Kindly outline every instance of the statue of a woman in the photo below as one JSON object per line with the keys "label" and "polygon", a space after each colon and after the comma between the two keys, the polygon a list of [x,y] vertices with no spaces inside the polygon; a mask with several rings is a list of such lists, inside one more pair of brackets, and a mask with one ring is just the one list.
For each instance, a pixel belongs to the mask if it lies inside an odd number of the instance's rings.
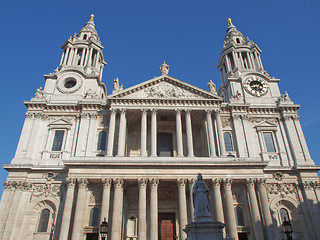
{"label": "statue of a woman", "polygon": [[194,183],[193,190],[193,196],[194,214],[195,222],[200,221],[212,221],[211,214],[210,202],[210,198],[209,189],[204,181],[203,181],[201,172],[200,174],[199,172],[197,179],[198,180]]}

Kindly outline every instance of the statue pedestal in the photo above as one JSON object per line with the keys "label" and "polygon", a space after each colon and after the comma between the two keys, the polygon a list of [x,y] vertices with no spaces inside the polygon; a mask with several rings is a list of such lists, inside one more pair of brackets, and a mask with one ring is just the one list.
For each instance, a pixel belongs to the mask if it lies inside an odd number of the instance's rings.
{"label": "statue pedestal", "polygon": [[225,226],[224,224],[220,222],[206,221],[197,221],[191,223],[187,225],[186,226],[184,230],[187,234],[187,236],[186,240],[223,240],[223,229]]}

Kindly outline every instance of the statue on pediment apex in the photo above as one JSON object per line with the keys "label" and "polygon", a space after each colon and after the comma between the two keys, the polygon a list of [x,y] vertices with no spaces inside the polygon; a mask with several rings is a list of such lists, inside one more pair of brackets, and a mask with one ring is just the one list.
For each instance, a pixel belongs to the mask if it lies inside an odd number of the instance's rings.
{"label": "statue on pediment apex", "polygon": [[162,64],[160,67],[160,71],[161,75],[168,75],[169,69],[169,65],[166,64],[164,60]]}

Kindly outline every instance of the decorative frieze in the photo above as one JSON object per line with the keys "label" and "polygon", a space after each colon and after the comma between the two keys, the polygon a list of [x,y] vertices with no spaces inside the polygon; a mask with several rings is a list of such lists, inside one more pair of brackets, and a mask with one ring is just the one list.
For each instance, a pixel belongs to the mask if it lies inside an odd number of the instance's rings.
{"label": "decorative frieze", "polygon": [[297,185],[294,183],[267,183],[266,186],[267,190],[269,194],[279,194],[282,196],[280,197],[284,197],[288,194],[296,193],[297,191]]}
{"label": "decorative frieze", "polygon": [[42,196],[46,197],[50,196],[55,198],[60,196],[62,191],[62,189],[61,184],[47,183],[40,183],[38,184],[36,183],[32,185],[31,193],[30,202],[35,198]]}

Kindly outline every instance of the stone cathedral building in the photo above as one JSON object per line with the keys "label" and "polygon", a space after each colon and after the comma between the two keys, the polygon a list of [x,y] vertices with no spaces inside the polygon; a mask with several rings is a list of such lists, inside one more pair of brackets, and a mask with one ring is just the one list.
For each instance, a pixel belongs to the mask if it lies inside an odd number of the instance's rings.
{"label": "stone cathedral building", "polygon": [[263,67],[260,48],[252,41],[242,35],[230,20],[217,66],[221,73],[222,85],[218,90],[211,80],[206,91],[169,75],[169,67],[164,61],[160,68],[161,75],[126,89],[115,78],[113,92],[108,96],[105,84],[101,80],[105,63],[102,46],[92,17],[81,30],[62,45],[63,52],[60,64],[54,72],[45,76],[46,82],[44,88],[39,88],[31,100],[24,102],[27,108],[26,117],[17,149],[11,163],[3,166],[9,173],[1,199],[0,212],[0,239],[7,240],[58,240],[99,240],[99,225],[105,217],[109,224],[108,240],[183,240],[187,237],[183,230],[185,225],[193,221],[192,187],[197,174],[201,172],[210,190],[213,220],[225,223],[225,232],[234,240],[261,240],[286,239],[282,225],[286,220],[292,227],[291,239],[320,240],[320,186],[317,172],[320,168],[311,159],[297,113],[300,106],[291,100],[287,92],[281,94],[278,85],[280,80],[269,76]]}

